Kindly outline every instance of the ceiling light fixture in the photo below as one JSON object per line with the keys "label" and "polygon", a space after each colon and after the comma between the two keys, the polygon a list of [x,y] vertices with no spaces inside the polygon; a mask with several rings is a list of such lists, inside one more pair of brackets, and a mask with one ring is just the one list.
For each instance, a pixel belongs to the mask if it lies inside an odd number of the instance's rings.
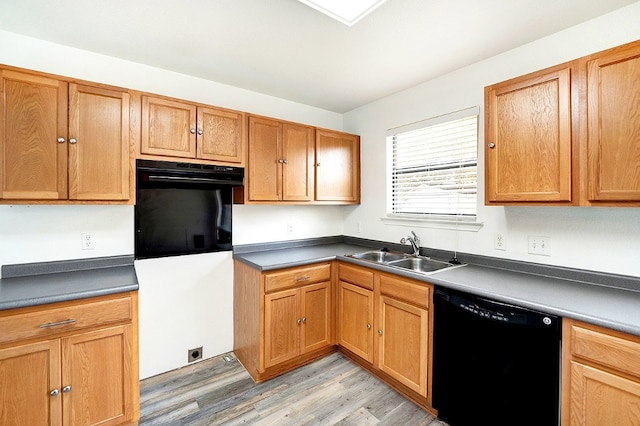
{"label": "ceiling light fixture", "polygon": [[349,26],[353,25],[387,0],[297,0],[302,3],[317,10],[342,23]]}

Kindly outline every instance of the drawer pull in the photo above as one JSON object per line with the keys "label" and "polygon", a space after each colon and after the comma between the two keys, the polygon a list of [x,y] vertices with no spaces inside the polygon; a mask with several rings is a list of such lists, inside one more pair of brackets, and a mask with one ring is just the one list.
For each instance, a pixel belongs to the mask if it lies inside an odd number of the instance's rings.
{"label": "drawer pull", "polygon": [[295,279],[296,282],[305,281],[310,279],[310,276],[308,275],[304,275],[306,276],[298,277]]}
{"label": "drawer pull", "polygon": [[77,321],[74,319],[69,319],[65,320],[56,322],[46,323],[39,326],[41,328],[48,328],[63,325],[75,323]]}

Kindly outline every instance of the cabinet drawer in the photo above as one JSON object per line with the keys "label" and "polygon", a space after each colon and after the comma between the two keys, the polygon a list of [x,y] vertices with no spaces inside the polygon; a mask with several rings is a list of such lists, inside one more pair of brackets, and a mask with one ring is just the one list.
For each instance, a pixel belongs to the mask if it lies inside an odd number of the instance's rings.
{"label": "cabinet drawer", "polygon": [[50,336],[95,326],[118,322],[131,321],[132,317],[132,302],[130,296],[118,298],[50,305],[45,305],[41,308],[36,309],[30,308],[1,312],[0,314],[8,313],[0,317],[0,344],[25,339]]}
{"label": "cabinet drawer", "polygon": [[265,274],[265,292],[269,292],[291,287],[309,284],[317,282],[328,281],[331,279],[331,267],[329,263],[312,266],[296,268]]}
{"label": "cabinet drawer", "polygon": [[363,287],[368,289],[373,290],[373,272],[368,270],[344,264],[339,264],[339,279],[343,281]]}
{"label": "cabinet drawer", "polygon": [[381,274],[380,279],[380,290],[381,294],[387,295],[395,298],[400,299],[421,307],[428,308],[429,303],[430,289],[428,285],[416,283],[401,279],[392,276]]}
{"label": "cabinet drawer", "polygon": [[621,333],[610,332],[611,334],[605,332],[605,330],[600,331],[595,327],[588,327],[577,324],[571,324],[570,340],[571,353],[575,356],[583,358],[634,376],[640,377],[640,338],[633,336],[626,336]]}

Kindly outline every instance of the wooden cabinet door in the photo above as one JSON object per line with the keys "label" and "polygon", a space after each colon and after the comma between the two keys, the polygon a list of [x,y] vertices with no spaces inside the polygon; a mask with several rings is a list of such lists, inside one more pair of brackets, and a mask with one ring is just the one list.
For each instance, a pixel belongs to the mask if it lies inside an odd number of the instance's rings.
{"label": "wooden cabinet door", "polygon": [[379,350],[379,368],[412,390],[426,397],[427,393],[428,337],[428,311],[386,296],[380,296]]}
{"label": "wooden cabinet door", "polygon": [[69,90],[69,200],[127,200],[130,196],[129,178],[131,151],[129,140],[129,94],[121,91],[108,90],[96,87],[71,84]]}
{"label": "wooden cabinet door", "polygon": [[68,90],[67,83],[55,79],[0,69],[2,92],[0,126],[0,198],[21,200],[32,199],[46,199],[51,200],[67,198],[67,108]]}
{"label": "wooden cabinet door", "polygon": [[314,151],[313,128],[306,126],[283,123],[282,128],[283,139],[282,152],[282,183],[283,187],[282,192],[282,200],[287,201],[312,201],[314,196]]}
{"label": "wooden cabinet door", "polygon": [[239,164],[243,163],[243,141],[244,115],[243,113],[203,107],[197,107],[197,158]]}
{"label": "wooden cabinet door", "polygon": [[134,406],[132,388],[132,377],[132,325],[123,325],[101,330],[79,334],[62,339],[62,388],[69,386],[68,391],[62,391],[64,424],[69,425],[113,425],[133,420]]}
{"label": "wooden cabinet door", "polygon": [[587,70],[588,98],[588,197],[590,201],[640,201],[640,45],[636,44],[632,47],[620,49],[588,62]]}
{"label": "wooden cabinet door", "polygon": [[282,176],[281,150],[282,140],[282,127],[280,122],[258,117],[249,117],[248,157],[247,174],[248,197],[249,201],[276,201],[281,200]]}
{"label": "wooden cabinet door", "polygon": [[373,292],[369,290],[341,281],[340,280],[338,288],[338,339],[340,345],[369,362],[373,362]]}
{"label": "wooden cabinet door", "polygon": [[485,168],[486,202],[571,202],[572,196],[571,80],[571,68],[566,67],[558,69],[540,72],[485,88],[486,115],[485,142]]}
{"label": "wooden cabinet door", "polygon": [[147,96],[142,96],[142,121],[141,154],[161,155],[175,157],[196,158],[196,115],[197,109],[195,105],[166,99]]}
{"label": "wooden cabinet door", "polygon": [[316,134],[316,180],[315,199],[319,201],[335,201],[347,203],[360,203],[360,164],[359,137],[343,133],[317,129]]}
{"label": "wooden cabinet door", "polygon": [[[40,425],[47,425],[60,426],[62,419],[61,403],[60,350],[59,341],[57,339],[0,350],[0,424],[5,426]],[[57,390],[57,395],[50,395],[53,390]]]}
{"label": "wooden cabinet door", "polygon": [[292,289],[278,292],[265,295],[264,308],[265,321],[264,332],[264,363],[266,368],[294,358],[299,355],[300,351],[300,329],[301,325],[300,310],[300,298],[298,289]]}
{"label": "wooden cabinet door", "polygon": [[331,343],[330,331],[331,327],[331,291],[329,282],[325,282],[317,284],[305,286],[300,288],[302,321],[300,351],[302,353],[309,352],[330,345]]}
{"label": "wooden cabinet door", "polygon": [[570,426],[633,425],[640,425],[640,383],[578,362],[571,361],[571,371]]}

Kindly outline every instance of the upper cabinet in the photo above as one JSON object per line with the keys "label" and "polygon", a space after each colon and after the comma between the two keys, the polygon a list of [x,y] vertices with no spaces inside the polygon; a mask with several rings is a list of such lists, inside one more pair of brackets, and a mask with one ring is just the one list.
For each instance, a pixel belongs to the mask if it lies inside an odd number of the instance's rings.
{"label": "upper cabinet", "polygon": [[142,107],[140,157],[171,157],[164,160],[171,160],[171,158],[209,160],[219,163],[226,163],[236,166],[242,166],[244,162],[244,130],[245,115],[241,112],[188,103],[182,101],[159,97],[142,95]]}
{"label": "upper cabinet", "polygon": [[71,82],[41,73],[29,73],[3,68],[0,72],[2,88],[0,149],[0,199],[4,202],[56,202],[62,200],[71,201],[132,202],[131,191],[133,179],[133,152],[129,137],[129,93],[124,90]]}
{"label": "upper cabinet", "polygon": [[359,136],[321,129],[294,123],[279,121],[263,117],[251,116],[249,122],[247,178],[245,192],[246,203],[274,203],[285,202],[291,204],[354,204],[360,202]]}
{"label": "upper cabinet", "polygon": [[571,62],[490,86],[485,88],[485,205],[571,205],[594,206],[640,206],[640,41],[591,55]]}
{"label": "upper cabinet", "polygon": [[486,193],[487,202],[550,201],[571,202],[571,67],[563,67],[532,74],[487,87],[485,91],[486,108],[485,147]]}
{"label": "upper cabinet", "polygon": [[302,201],[307,202],[313,200],[313,183],[314,179],[313,168],[314,161],[313,140],[313,128],[306,126],[259,117],[251,116],[249,120],[249,151],[246,187],[247,201]]}
{"label": "upper cabinet", "polygon": [[322,129],[316,129],[316,180],[315,197],[316,201],[350,204],[356,204],[360,202],[360,153],[359,136],[350,134]]}
{"label": "upper cabinet", "polygon": [[640,201],[640,42],[592,56],[587,65],[588,165],[588,201],[595,202]]}

